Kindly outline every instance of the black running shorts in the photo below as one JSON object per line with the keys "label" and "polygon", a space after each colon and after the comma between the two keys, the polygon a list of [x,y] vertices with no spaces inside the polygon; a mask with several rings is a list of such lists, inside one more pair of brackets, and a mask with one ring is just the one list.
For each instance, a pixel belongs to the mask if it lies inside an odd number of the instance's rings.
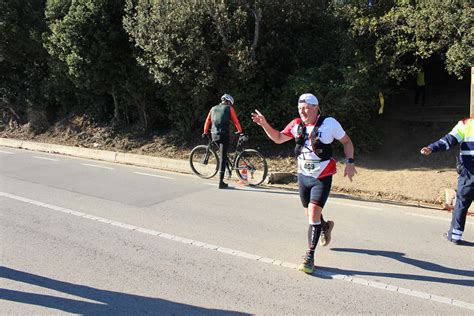
{"label": "black running shorts", "polygon": [[319,179],[309,176],[298,174],[299,193],[302,204],[304,208],[307,208],[310,202],[315,204],[323,208],[329,196],[330,191],[332,183],[332,175]]}

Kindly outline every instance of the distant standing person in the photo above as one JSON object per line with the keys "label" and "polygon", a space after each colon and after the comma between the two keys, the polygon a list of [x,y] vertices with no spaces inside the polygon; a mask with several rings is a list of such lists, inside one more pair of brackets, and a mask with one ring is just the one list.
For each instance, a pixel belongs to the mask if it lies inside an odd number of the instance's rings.
{"label": "distant standing person", "polygon": [[425,147],[420,150],[421,154],[428,156],[433,152],[446,151],[460,143],[460,150],[458,172],[459,174],[455,205],[452,214],[451,224],[448,232],[444,234],[445,238],[455,244],[460,244],[465,227],[467,212],[474,198],[474,118],[468,118],[459,121],[452,131],[439,140]]}
{"label": "distant standing person", "polygon": [[294,139],[296,143],[295,152],[298,163],[298,182],[300,198],[309,223],[308,232],[308,249],[304,257],[303,263],[297,269],[306,273],[312,273],[314,268],[314,256],[316,247],[321,235],[321,243],[324,247],[329,244],[334,223],[333,221],[325,222],[321,215],[330,192],[332,181],[332,177],[336,172],[336,162],[332,156],[332,150],[331,143],[337,138],[343,145],[346,158],[346,164],[344,173],[351,181],[356,171],[354,164],[354,148],[351,140],[337,120],[331,117],[323,117],[320,113],[320,107],[318,99],[313,94],[305,93],[299,97],[298,106],[299,118],[295,118],[281,131],[276,130],[269,124],[263,114],[256,110],[252,115],[252,120],[263,128],[269,138],[278,144]]}
{"label": "distant standing person", "polygon": [[234,104],[234,100],[232,96],[228,94],[224,94],[221,98],[221,103],[212,107],[209,112],[205,122],[202,136],[207,138],[210,126],[211,128],[212,140],[216,142],[219,146],[219,154],[220,158],[219,165],[219,189],[226,189],[229,185],[223,181],[225,172],[227,154],[229,145],[230,121],[232,121],[239,133],[244,133],[233,106]]}
{"label": "distant standing person", "polygon": [[422,64],[418,63],[415,64],[415,65],[417,69],[417,73],[415,91],[415,105],[417,105],[420,98],[421,96],[421,105],[424,106],[425,104],[426,91],[425,74],[424,69]]}

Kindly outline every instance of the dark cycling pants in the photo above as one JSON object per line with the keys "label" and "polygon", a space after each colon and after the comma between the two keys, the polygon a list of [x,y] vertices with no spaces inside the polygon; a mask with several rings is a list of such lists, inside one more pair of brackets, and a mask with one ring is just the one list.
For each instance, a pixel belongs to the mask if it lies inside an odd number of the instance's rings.
{"label": "dark cycling pants", "polygon": [[453,211],[452,216],[451,226],[448,233],[448,238],[451,240],[461,240],[462,236],[465,226],[467,213],[470,206],[474,198],[474,174],[469,171],[468,169],[464,168],[461,174],[458,179],[458,183],[456,199],[456,203]]}
{"label": "dark cycling pants", "polygon": [[298,178],[299,192],[300,197],[303,207],[307,208],[310,202],[311,202],[323,208],[329,196],[330,191],[332,183],[332,176],[329,176],[319,179],[309,176],[298,174]]}
{"label": "dark cycling pants", "polygon": [[217,134],[212,134],[212,138],[219,146],[219,160],[220,158],[219,167],[219,182],[223,182],[225,171],[227,160],[227,156],[229,145],[229,137],[227,137]]}

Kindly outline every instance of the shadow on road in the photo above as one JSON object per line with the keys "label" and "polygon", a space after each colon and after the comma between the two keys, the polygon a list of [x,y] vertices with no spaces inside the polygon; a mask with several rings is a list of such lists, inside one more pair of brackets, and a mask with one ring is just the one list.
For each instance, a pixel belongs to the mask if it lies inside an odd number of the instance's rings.
{"label": "shadow on road", "polygon": [[76,296],[93,302],[77,299],[58,297],[50,295],[25,292],[0,288],[0,300],[5,300],[50,308],[70,313],[88,315],[137,315],[141,314],[192,315],[247,315],[247,314],[231,311],[203,308],[156,298],[98,289],[90,287],[56,280],[45,277],[16,270],[1,266],[0,269],[0,277],[2,278],[25,283]]}
{"label": "shadow on road", "polygon": [[[343,248],[331,248],[332,251],[346,252],[370,255],[371,256],[380,256],[390,258],[426,270],[459,276],[464,276],[474,278],[474,270],[464,270],[446,267],[435,263],[405,257],[404,253],[397,252],[361,249]],[[365,271],[346,270],[327,267],[323,269],[336,274],[351,275],[366,275],[405,279],[434,282],[453,284],[473,287],[474,283],[474,279],[467,279],[461,280],[437,277],[425,275],[417,275],[398,273],[375,272]]]}

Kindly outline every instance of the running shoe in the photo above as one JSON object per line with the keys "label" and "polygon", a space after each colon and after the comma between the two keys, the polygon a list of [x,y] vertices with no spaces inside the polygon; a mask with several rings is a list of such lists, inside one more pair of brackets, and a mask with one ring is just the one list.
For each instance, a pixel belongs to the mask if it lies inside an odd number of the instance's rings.
{"label": "running shoe", "polygon": [[320,238],[320,242],[321,246],[328,246],[331,240],[331,234],[332,230],[334,227],[334,222],[330,220],[328,221],[327,222],[327,226],[324,228],[326,229],[322,229]]}
{"label": "running shoe", "polygon": [[314,270],[314,257],[309,255],[309,253],[308,253],[304,256],[304,260],[303,263],[299,265],[298,270],[299,271],[306,272],[304,273],[311,274]]}

